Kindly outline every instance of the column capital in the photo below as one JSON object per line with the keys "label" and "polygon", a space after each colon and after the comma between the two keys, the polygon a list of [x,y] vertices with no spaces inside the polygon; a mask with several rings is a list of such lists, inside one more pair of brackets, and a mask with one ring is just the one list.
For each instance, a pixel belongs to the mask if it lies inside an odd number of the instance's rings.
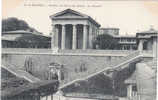
{"label": "column capital", "polygon": [[55,26],[57,24],[51,24],[51,26]]}
{"label": "column capital", "polygon": [[79,24],[72,24],[72,26],[77,26]]}
{"label": "column capital", "polygon": [[59,25],[66,26],[66,24],[65,24],[61,24]]}
{"label": "column capital", "polygon": [[87,24],[83,24],[83,26],[90,26]]}

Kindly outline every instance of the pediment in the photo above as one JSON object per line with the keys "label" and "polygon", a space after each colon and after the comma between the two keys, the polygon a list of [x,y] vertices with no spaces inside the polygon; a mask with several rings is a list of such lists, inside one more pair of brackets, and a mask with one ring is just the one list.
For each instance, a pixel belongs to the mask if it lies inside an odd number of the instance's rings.
{"label": "pediment", "polygon": [[68,10],[65,10],[61,12],[55,14],[50,17],[52,18],[87,18],[87,15],[85,15],[70,9],[66,9]]}
{"label": "pediment", "polygon": [[60,15],[54,16],[57,17],[84,17],[82,16],[74,13],[68,12]]}

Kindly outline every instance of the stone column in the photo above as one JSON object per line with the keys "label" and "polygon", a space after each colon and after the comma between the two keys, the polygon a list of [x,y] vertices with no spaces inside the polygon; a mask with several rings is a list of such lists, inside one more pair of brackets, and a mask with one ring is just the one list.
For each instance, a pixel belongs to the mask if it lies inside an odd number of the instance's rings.
{"label": "stone column", "polygon": [[156,57],[158,56],[157,51],[157,38],[153,38],[153,43],[152,46],[153,44],[152,50],[153,48],[153,56]]}
{"label": "stone column", "polygon": [[58,49],[58,45],[59,41],[58,43],[59,39],[58,41],[59,37],[58,39],[59,31],[57,27],[58,26],[55,26],[55,48]]}
{"label": "stone column", "polygon": [[130,50],[133,50],[133,45],[130,45]]}
{"label": "stone column", "polygon": [[139,41],[138,48],[139,51],[143,51],[143,40],[140,39]]}
{"label": "stone column", "polygon": [[52,29],[51,38],[51,47],[52,51],[55,46],[55,33],[56,35],[55,29],[55,25],[52,25]]}
{"label": "stone column", "polygon": [[92,50],[93,46],[93,37],[92,30],[92,26],[89,26],[89,46]]}
{"label": "stone column", "polygon": [[57,71],[58,79],[58,81],[61,82],[61,70],[59,68]]}
{"label": "stone column", "polygon": [[132,85],[130,83],[127,88],[127,97],[130,98],[132,97]]}
{"label": "stone column", "polygon": [[83,28],[83,50],[87,49],[87,25],[84,25]]}
{"label": "stone column", "polygon": [[76,49],[76,40],[77,32],[76,25],[73,25],[73,38],[72,45],[72,49]]}
{"label": "stone column", "polygon": [[62,25],[62,38],[61,45],[61,49],[65,49],[65,25]]}

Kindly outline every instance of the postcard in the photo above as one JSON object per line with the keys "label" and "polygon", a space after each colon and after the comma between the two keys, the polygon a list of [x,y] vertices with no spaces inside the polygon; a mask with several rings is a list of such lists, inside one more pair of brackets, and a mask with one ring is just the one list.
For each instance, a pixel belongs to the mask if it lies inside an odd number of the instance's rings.
{"label": "postcard", "polygon": [[1,39],[2,43],[1,50],[2,50],[1,57],[1,99],[4,100],[156,100],[157,94],[157,67],[158,19],[158,1],[154,0],[16,0],[12,1],[8,0],[2,0],[2,29]]}

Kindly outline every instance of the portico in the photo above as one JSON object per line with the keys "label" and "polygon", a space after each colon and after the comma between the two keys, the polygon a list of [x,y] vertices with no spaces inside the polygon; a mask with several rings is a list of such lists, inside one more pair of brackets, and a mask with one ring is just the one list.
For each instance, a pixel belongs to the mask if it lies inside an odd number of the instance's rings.
{"label": "portico", "polygon": [[148,31],[146,31],[137,33],[138,45],[138,50],[141,51],[145,50],[148,51],[152,51],[153,53],[153,55],[157,55],[157,39],[158,31],[157,31],[152,28]]}
{"label": "portico", "polygon": [[52,33],[53,31],[52,40],[52,48],[65,49],[85,49],[83,50],[90,48],[88,49],[92,48],[92,42],[94,38],[97,34],[98,30],[100,26],[97,22],[90,17],[86,15],[80,13],[72,10],[70,9],[68,9],[61,12],[51,16],[50,17],[52,20],[52,28],[53,26]]}

